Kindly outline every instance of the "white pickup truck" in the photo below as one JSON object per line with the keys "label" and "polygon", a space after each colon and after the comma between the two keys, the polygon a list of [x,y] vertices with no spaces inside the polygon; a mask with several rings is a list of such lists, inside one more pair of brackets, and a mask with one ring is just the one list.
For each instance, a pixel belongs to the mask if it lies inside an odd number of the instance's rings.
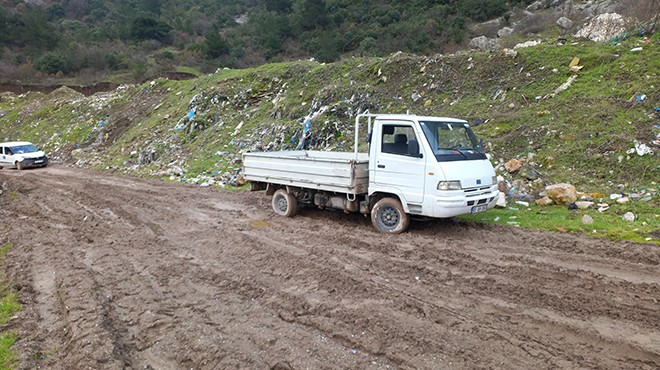
{"label": "white pickup truck", "polygon": [[[251,191],[264,190],[272,197],[272,206],[277,214],[294,217],[300,204],[370,214],[375,229],[387,233],[400,233],[407,229],[411,217],[425,218],[429,217],[444,218],[485,211],[495,206],[499,194],[495,172],[483,149],[483,142],[478,142],[467,121],[452,118],[368,113],[357,115],[355,122],[355,141],[354,152],[289,151],[269,152],[251,152],[243,154],[243,177],[249,181]],[[360,121],[368,122],[367,130],[368,154],[358,151]]]}

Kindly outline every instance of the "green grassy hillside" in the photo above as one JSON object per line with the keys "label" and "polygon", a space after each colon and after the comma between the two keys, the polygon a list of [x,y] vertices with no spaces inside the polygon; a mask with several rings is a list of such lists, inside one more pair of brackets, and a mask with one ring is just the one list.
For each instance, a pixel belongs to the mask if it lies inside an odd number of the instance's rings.
{"label": "green grassy hillside", "polygon": [[[30,93],[18,96],[5,92],[0,100],[0,139],[34,141],[59,161],[102,169],[180,181],[228,186],[240,183],[240,153],[250,150],[277,150],[295,147],[305,117],[320,111],[324,112],[312,120],[313,148],[325,150],[350,150],[353,143],[353,121],[355,113],[368,109],[373,113],[399,113],[408,111],[420,115],[456,116],[471,121],[477,133],[484,138],[498,172],[511,181],[522,177],[527,186],[568,181],[585,193],[640,193],[652,200],[635,206],[648,217],[642,238],[657,230],[659,148],[653,144],[659,132],[660,114],[655,108],[660,107],[660,37],[657,33],[649,39],[634,36],[616,45],[570,40],[564,45],[548,42],[511,52],[465,53],[424,57],[400,53],[384,58],[353,58],[330,64],[305,61],[265,65],[250,69],[227,69],[189,81],[158,80],[138,86],[122,86],[115,91],[85,97],[65,87],[50,94]],[[527,173],[509,174],[502,165],[513,158],[524,159]],[[633,152],[636,142],[650,146],[656,153],[641,156]],[[569,72],[569,63],[579,57],[580,71]]]}

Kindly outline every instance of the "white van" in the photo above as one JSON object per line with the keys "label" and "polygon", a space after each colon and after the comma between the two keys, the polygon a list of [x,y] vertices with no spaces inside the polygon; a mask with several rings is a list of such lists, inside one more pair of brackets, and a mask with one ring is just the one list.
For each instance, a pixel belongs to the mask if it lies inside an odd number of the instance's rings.
{"label": "white van", "polygon": [[4,142],[0,144],[0,170],[4,167],[13,167],[19,170],[30,167],[45,167],[48,163],[48,156],[36,146],[29,142]]}

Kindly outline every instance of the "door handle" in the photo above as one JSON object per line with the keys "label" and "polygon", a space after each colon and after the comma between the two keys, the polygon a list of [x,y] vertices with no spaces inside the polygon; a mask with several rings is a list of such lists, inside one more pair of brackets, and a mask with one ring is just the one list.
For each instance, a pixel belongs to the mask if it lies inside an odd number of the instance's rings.
{"label": "door handle", "polygon": [[380,164],[376,166],[379,168],[385,168],[385,165]]}

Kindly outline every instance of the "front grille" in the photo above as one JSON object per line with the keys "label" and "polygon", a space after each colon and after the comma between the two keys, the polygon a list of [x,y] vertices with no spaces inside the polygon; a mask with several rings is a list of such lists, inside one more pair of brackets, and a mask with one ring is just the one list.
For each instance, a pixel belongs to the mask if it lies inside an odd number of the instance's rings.
{"label": "front grille", "polygon": [[463,189],[463,190],[467,198],[479,197],[483,195],[489,194],[490,192],[491,185],[487,186],[471,188]]}

